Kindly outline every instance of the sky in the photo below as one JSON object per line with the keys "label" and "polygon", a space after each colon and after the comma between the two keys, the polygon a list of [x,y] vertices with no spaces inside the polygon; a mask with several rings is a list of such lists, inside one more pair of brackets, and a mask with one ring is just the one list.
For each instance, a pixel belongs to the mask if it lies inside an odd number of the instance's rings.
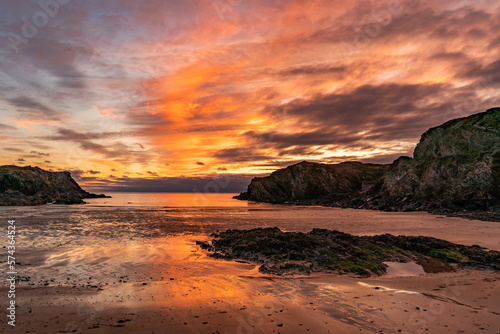
{"label": "sky", "polygon": [[500,105],[500,3],[496,1],[409,1],[237,0],[105,1],[61,0],[23,1],[5,0],[0,7],[0,164],[31,165],[54,171],[69,170],[83,187],[94,190],[239,192],[245,189],[249,179],[304,160],[328,163],[351,161],[390,163],[401,155],[410,156],[422,133],[451,119],[470,115]]}

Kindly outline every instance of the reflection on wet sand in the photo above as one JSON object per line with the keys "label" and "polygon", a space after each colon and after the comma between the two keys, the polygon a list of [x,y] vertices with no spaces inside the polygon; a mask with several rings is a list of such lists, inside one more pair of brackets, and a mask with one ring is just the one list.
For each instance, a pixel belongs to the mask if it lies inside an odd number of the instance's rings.
{"label": "reflection on wet sand", "polygon": [[391,277],[412,276],[416,276],[425,274],[426,272],[422,266],[416,263],[412,262],[405,263],[397,262],[383,262],[388,266],[386,270],[387,272],[386,276]]}
{"label": "reflection on wet sand", "polygon": [[[356,230],[360,235],[370,231],[401,232],[402,227],[383,212],[377,221],[369,211],[363,218],[363,212],[308,208],[291,211],[288,207],[281,215],[278,210],[249,212],[242,209],[211,211],[182,210],[174,213],[170,211],[80,207],[63,208],[52,207],[40,210],[17,212],[23,225],[20,233],[18,315],[18,332],[39,332],[38,328],[45,328],[47,332],[121,333],[369,333],[377,332],[390,333],[456,333],[462,330],[466,333],[495,333],[500,326],[500,274],[487,271],[459,271],[415,276],[417,267],[408,264],[385,276],[368,278],[322,274],[299,277],[279,277],[262,275],[254,264],[213,259],[195,245],[195,241],[211,239],[210,232],[234,226],[245,229],[264,225],[279,226],[285,230],[310,230],[310,226]],[[486,238],[473,242],[486,244],[500,231],[495,223],[480,222],[472,233],[461,226],[470,223],[459,221],[451,234],[452,239],[468,238],[470,233],[485,234]],[[447,218],[437,220],[441,226],[439,232],[433,225],[436,219],[432,215],[418,221],[419,215],[397,216],[411,222],[406,229],[428,227],[422,230],[428,234],[446,234],[442,227],[450,222]],[[2,319],[0,330],[6,330],[6,321]],[[359,218],[346,217],[350,212]],[[371,217],[370,224],[361,222]],[[6,289],[3,282],[0,294]],[[354,225],[346,224],[350,218]]]}

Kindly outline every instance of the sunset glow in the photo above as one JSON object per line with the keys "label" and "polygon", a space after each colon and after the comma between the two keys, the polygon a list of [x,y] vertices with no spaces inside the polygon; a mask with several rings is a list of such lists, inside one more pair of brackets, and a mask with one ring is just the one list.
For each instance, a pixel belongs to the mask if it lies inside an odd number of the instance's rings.
{"label": "sunset glow", "polygon": [[83,186],[93,189],[132,185],[139,188],[150,180],[167,177],[192,189],[198,180],[229,175],[244,184],[251,178],[303,160],[333,163],[350,160],[388,164],[400,155],[410,155],[422,132],[453,118],[462,117],[500,105],[500,4],[496,1],[321,1],[291,1],[199,0],[123,2],[119,1],[73,1],[63,6],[30,38],[23,37],[24,20],[43,10],[36,1],[9,2],[10,10],[1,12],[0,87],[0,164],[32,165],[51,170],[70,170]]}

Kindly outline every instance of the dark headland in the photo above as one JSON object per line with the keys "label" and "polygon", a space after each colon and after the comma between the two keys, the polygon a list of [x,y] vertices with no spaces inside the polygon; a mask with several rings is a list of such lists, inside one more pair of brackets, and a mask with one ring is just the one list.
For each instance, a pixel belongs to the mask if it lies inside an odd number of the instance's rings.
{"label": "dark headland", "polygon": [[37,167],[0,166],[0,206],[6,206],[41,205],[49,203],[60,204],[80,204],[84,203],[84,199],[93,198],[103,198],[108,197],[102,194],[100,195],[93,194],[83,190],[71,176],[70,172],[50,172]]}
{"label": "dark headland", "polygon": [[234,198],[259,202],[321,205],[337,207],[371,209],[387,211],[422,211],[495,221],[500,221],[500,108],[493,108],[482,113],[449,121],[439,126],[430,129],[423,134],[413,153],[413,157],[400,157],[389,165],[376,165],[357,162],[346,162],[339,164],[327,164],[303,162],[276,171],[266,177],[254,178],[248,186],[248,190]]}

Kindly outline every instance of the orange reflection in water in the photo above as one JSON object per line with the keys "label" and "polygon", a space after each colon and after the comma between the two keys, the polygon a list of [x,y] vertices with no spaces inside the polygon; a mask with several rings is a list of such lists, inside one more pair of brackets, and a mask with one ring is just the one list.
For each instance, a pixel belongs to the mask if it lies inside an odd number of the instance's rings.
{"label": "orange reflection in water", "polygon": [[116,296],[121,296],[123,305],[134,308],[146,306],[152,303],[160,305],[168,304],[184,307],[214,304],[214,299],[224,303],[242,303],[249,298],[249,290],[242,287],[243,279],[239,276],[261,276],[256,265],[245,263],[239,263],[213,259],[195,245],[195,239],[189,235],[184,235],[143,240],[117,241],[87,240],[84,245],[64,250],[51,255],[45,260],[45,265],[39,268],[39,273],[45,273],[56,270],[61,284],[86,284],[104,287],[104,292],[98,298],[101,305],[110,305],[116,302]]}

